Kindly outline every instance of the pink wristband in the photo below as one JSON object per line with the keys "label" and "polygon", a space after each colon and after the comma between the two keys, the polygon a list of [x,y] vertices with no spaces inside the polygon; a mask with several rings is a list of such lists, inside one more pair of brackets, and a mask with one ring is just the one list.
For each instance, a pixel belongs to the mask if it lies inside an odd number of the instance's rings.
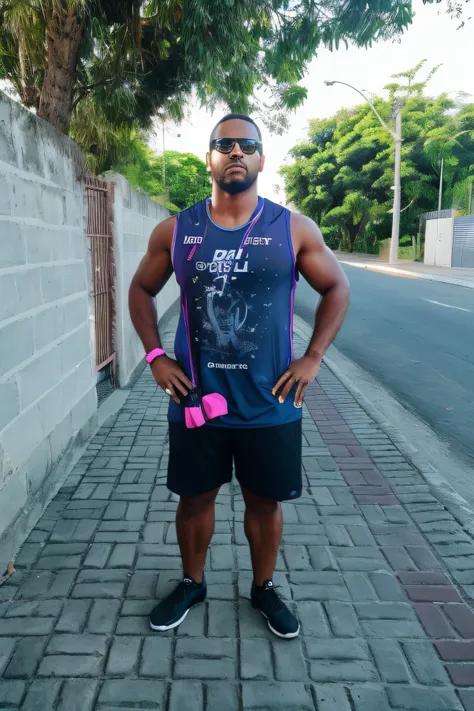
{"label": "pink wristband", "polygon": [[165,351],[163,349],[159,348],[155,348],[145,356],[146,360],[149,364],[151,364],[153,360],[160,356],[165,355]]}

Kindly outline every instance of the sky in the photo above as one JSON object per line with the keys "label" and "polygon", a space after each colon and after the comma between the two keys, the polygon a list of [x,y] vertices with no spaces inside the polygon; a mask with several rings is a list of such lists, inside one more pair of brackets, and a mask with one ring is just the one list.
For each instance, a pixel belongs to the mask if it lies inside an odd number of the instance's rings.
{"label": "sky", "polygon": [[[337,80],[347,82],[370,94],[384,95],[383,86],[389,83],[391,75],[411,68],[424,58],[428,60],[420,75],[422,79],[431,67],[442,64],[429,86],[429,93],[435,95],[450,91],[454,92],[463,91],[474,95],[474,44],[473,40],[474,18],[462,29],[456,30],[460,22],[440,13],[440,5],[424,5],[421,0],[414,0],[413,4],[416,14],[413,23],[397,42],[379,42],[369,49],[341,48],[333,53],[323,48],[309,66],[303,84],[308,88],[308,97],[303,106],[291,115],[291,127],[283,136],[271,135],[261,125],[266,159],[265,169],[259,178],[259,194],[277,202],[284,201],[284,192],[276,193],[272,187],[278,183],[283,189],[283,182],[277,171],[284,162],[290,160],[287,155],[291,148],[305,137],[309,119],[329,117],[342,107],[349,107],[363,101],[352,89],[338,85],[326,87],[323,80]],[[197,102],[190,101],[191,119],[178,125],[170,122],[166,126],[165,149],[193,153],[204,160],[210,133],[216,122],[226,113],[224,109],[213,114],[199,107]],[[150,146],[159,153],[163,150],[161,129],[150,141]]]}

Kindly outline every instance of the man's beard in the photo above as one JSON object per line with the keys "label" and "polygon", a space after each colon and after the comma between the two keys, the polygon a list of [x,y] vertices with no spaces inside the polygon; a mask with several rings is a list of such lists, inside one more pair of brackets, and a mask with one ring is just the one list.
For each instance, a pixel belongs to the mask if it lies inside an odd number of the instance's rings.
{"label": "man's beard", "polygon": [[239,194],[248,190],[255,182],[258,176],[258,172],[252,173],[247,172],[244,178],[239,178],[235,180],[230,180],[226,179],[226,173],[224,172],[215,179],[219,187],[225,192],[231,195]]}

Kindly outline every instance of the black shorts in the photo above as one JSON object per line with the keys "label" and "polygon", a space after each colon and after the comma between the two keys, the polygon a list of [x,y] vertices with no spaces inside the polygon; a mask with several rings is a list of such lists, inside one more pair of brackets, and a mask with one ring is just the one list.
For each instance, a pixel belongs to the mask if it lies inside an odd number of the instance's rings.
{"label": "black shorts", "polygon": [[291,423],[268,428],[230,428],[207,426],[191,429],[180,423],[170,423],[170,452],[168,472],[168,489],[181,496],[198,496],[231,481],[234,461],[237,480],[244,488],[257,495],[279,501],[297,499],[302,493],[302,421],[299,419]]}

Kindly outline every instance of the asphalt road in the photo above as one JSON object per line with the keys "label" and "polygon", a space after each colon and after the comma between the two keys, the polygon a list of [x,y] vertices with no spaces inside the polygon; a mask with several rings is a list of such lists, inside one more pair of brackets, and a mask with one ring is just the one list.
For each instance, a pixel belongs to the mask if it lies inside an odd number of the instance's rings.
{"label": "asphalt road", "polygon": [[[343,265],[351,284],[351,305],[345,322],[335,342],[337,348],[372,376],[409,410],[427,423],[450,447],[452,451],[474,466],[474,290],[442,283],[390,275]],[[307,322],[312,323],[318,296],[302,278],[297,290],[295,304],[297,314]]]}

